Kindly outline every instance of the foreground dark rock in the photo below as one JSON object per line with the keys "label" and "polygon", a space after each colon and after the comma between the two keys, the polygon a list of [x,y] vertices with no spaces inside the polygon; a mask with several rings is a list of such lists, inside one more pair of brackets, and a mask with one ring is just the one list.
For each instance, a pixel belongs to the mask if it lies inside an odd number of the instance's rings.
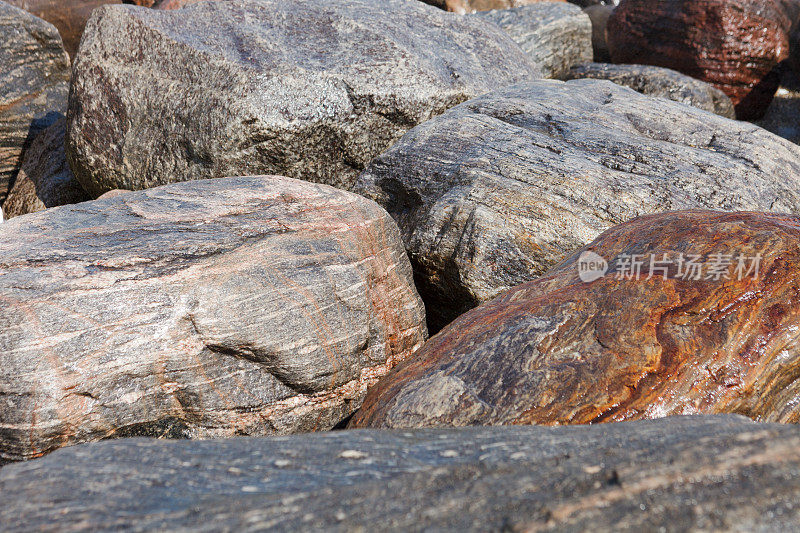
{"label": "foreground dark rock", "polygon": [[669,68],[710,83],[725,92],[734,103],[738,118],[747,120],[762,117],[779,84],[779,76],[775,69],[778,64],[789,56],[789,33],[791,25],[785,8],[780,0],[624,0],[609,18],[606,34],[611,57],[614,63],[646,64]]}
{"label": "foreground dark rock", "polygon": [[69,59],[63,47],[61,39],[55,27],[23,10],[0,1],[0,104],[0,206],[4,200],[20,167],[24,150],[36,136],[66,110],[70,71]]}
{"label": "foreground dark rock", "polygon": [[[759,420],[797,423],[800,419],[800,382],[796,370],[800,362],[800,345],[796,333],[800,325],[800,308],[795,295],[800,292],[800,217],[784,215],[687,211],[642,217],[612,229],[540,279],[519,286],[459,318],[373,388],[351,422],[351,427],[407,427],[512,424],[582,424],[700,413],[738,413]],[[593,276],[579,275],[579,265],[594,259],[598,265],[607,260],[608,273]]]}
{"label": "foreground dark rock", "polygon": [[189,182],[36,213],[3,223],[0,229],[0,460],[33,458],[61,446],[109,437],[156,435],[204,438],[250,434],[281,434],[332,428],[358,408],[367,386],[413,352],[425,340],[424,311],[412,283],[411,270],[393,221],[380,207],[362,197],[325,186],[279,177],[251,177]]}
{"label": "foreground dark rock", "polygon": [[10,4],[28,11],[36,16],[49,22],[57,28],[62,38],[66,50],[72,58],[75,55],[86,23],[94,9],[100,6],[110,4],[119,4],[120,0],[7,0]]}
{"label": "foreground dark rock", "polygon": [[109,441],[60,450],[43,459],[4,467],[0,472],[0,518],[6,531],[58,530],[199,530],[380,531],[588,531],[795,530],[800,524],[797,502],[800,497],[800,427],[793,425],[757,424],[737,416],[708,416],[569,428],[499,427],[397,432],[377,431],[349,431],[278,438],[246,438],[204,442],[137,440]]}
{"label": "foreground dark rock", "polygon": [[413,130],[373,162],[360,178],[357,190],[381,203],[398,222],[432,326],[437,330],[462,313],[516,285],[535,278],[610,227],[641,215],[669,210],[703,207],[725,210],[749,210],[800,213],[800,148],[763,130],[674,102],[653,99],[607,81],[581,80],[566,82],[543,80],[505,88],[463,104]]}
{"label": "foreground dark rock", "polygon": [[732,101],[721,91],[704,82],[695,79],[670,69],[644,65],[619,65],[603,63],[592,63],[572,67],[564,79],[605,79],[647,95],[667,98],[674,101],[685,103],[728,118],[736,118]]}
{"label": "foreground dark rock", "polygon": [[591,36],[592,32],[591,20],[579,7],[566,3],[543,2],[513,9],[500,9],[478,13],[477,16],[497,24],[536,62],[540,69],[543,77],[560,79],[564,77],[572,66],[591,61],[593,56]]}
{"label": "foreground dark rock", "polygon": [[66,161],[64,143],[66,120],[62,118],[37,136],[26,151],[21,169],[18,173],[14,185],[3,206],[4,215],[9,218],[62,205],[78,203],[90,199],[72,174]]}
{"label": "foreground dark rock", "polygon": [[199,3],[174,11],[159,11],[123,6],[102,7],[90,21],[75,68],[68,134],[68,158],[77,178],[93,197],[115,188],[140,189],[171,182],[208,177],[273,173],[349,188],[367,163],[415,125],[467,99],[502,85],[537,76],[536,66],[502,30],[485,21],[455,16],[419,2],[400,0],[235,0]]}

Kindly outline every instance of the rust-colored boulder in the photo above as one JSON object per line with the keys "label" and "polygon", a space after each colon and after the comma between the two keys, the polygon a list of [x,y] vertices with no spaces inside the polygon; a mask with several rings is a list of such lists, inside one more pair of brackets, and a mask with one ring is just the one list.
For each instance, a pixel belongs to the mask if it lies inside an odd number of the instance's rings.
{"label": "rust-colored boulder", "polygon": [[94,9],[100,6],[108,4],[120,4],[120,0],[5,0],[10,4],[28,11],[54,25],[58,30],[63,40],[65,48],[71,57],[75,56],[86,23]]}
{"label": "rust-colored boulder", "polygon": [[800,229],[800,217],[749,212],[729,213],[695,210],[644,216],[611,229],[540,279],[513,288],[496,299],[461,316],[372,389],[350,427],[404,427],[515,424],[576,424],[650,418],[697,413],[738,413],[761,421],[800,422]]}
{"label": "rust-colored boulder", "polygon": [[564,2],[567,0],[421,0],[424,2],[437,7],[458,13],[470,13],[500,9],[509,9],[542,2]]}
{"label": "rust-colored boulder", "polygon": [[655,65],[673,69],[712,84],[727,94],[734,102],[738,119],[754,119],[763,115],[779,84],[779,76],[774,67],[789,56],[789,33],[791,25],[787,10],[780,0],[628,0],[623,0],[609,18],[606,31],[607,43],[613,62]]}

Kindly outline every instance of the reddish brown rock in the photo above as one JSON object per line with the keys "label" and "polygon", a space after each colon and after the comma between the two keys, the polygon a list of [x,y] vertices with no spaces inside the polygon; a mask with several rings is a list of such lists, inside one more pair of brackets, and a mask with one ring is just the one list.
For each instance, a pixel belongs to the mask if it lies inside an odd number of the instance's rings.
{"label": "reddish brown rock", "polygon": [[100,6],[108,4],[120,4],[120,0],[5,0],[10,4],[26,10],[54,25],[58,30],[64,42],[65,48],[71,57],[75,56],[86,23],[94,9]]}
{"label": "reddish brown rock", "polygon": [[753,119],[763,115],[779,84],[779,76],[774,67],[789,56],[789,29],[791,25],[786,7],[778,0],[741,0],[734,2],[726,0],[623,0],[609,19],[606,32],[608,48],[613,62],[645,64],[670,68],[712,84],[727,94],[732,99],[739,119]]}
{"label": "reddish brown rock", "polygon": [[[522,285],[457,319],[372,389],[350,427],[404,427],[515,424],[578,424],[650,418],[697,413],[739,413],[758,420],[797,423],[800,417],[800,217],[745,212],[725,213],[697,210],[645,216],[613,228],[540,279]],[[588,251],[608,260],[609,272],[603,277],[579,275],[579,262],[594,258],[601,274],[602,261]],[[644,258],[640,277],[624,266],[631,257]],[[697,275],[695,264],[701,264],[700,279],[689,279]]]}
{"label": "reddish brown rock", "polygon": [[567,0],[421,0],[424,2],[446,10],[458,13],[469,13],[499,9],[508,9],[537,3],[546,1],[551,2],[564,2]]}

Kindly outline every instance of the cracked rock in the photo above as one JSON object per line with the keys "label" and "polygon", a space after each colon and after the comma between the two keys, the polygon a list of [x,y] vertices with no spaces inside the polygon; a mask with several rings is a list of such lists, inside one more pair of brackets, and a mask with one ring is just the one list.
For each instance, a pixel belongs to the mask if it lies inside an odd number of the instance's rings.
{"label": "cracked rock", "polygon": [[367,386],[413,352],[426,338],[424,310],[413,285],[410,267],[393,219],[370,200],[329,187],[281,177],[247,177],[187,182],[44,211],[8,221],[0,227],[0,460],[29,459],[66,445],[112,437],[143,435],[196,438],[274,434],[330,429],[352,413],[363,398]]}
{"label": "cracked rock", "polygon": [[611,229],[542,277],[514,288],[488,303],[463,315],[424,345],[409,362],[399,366],[371,390],[349,427],[409,427],[526,424],[564,425],[656,418],[673,415],[735,413],[763,421],[790,423],[800,422],[800,382],[796,370],[800,362],[800,307],[796,296],[800,291],[800,216],[746,212],[730,213],[694,210],[644,216]]}
{"label": "cracked rock", "polygon": [[538,77],[536,65],[495,25],[468,17],[455,16],[419,2],[400,0],[234,0],[222,2],[202,2],[174,11],[149,10],[131,6],[107,6],[96,10],[88,25],[75,66],[69,113],[67,155],[77,179],[93,197],[115,188],[141,189],[172,182],[233,175],[276,174],[349,188],[366,165],[410,128],[463,101],[503,85]]}
{"label": "cracked rock", "polygon": [[[582,427],[484,427],[436,430],[384,431],[348,431],[277,438],[232,439],[203,442],[170,442],[140,439],[105,441],[60,450],[45,458],[0,469],[0,521],[8,533],[53,528],[53,516],[60,530],[294,531],[532,531],[791,531],[800,528],[800,426],[754,423],[738,415],[681,417]],[[347,454],[367,458],[341,459]]]}
{"label": "cracked rock", "polygon": [[457,316],[509,288],[535,278],[610,227],[644,214],[697,207],[725,210],[746,210],[800,213],[800,147],[751,124],[734,121],[679,103],[649,97],[604,80],[540,80],[505,88],[464,103],[414,129],[372,163],[360,177],[356,190],[383,205],[398,223],[413,265],[418,288],[426,304],[431,327],[438,330]]}

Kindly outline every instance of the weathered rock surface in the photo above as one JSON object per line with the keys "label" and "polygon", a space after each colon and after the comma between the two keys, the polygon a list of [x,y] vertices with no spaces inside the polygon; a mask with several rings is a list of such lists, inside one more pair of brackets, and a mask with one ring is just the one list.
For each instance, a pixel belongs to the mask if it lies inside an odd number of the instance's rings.
{"label": "weathered rock surface", "polygon": [[495,23],[503,29],[539,66],[543,77],[561,79],[566,75],[571,66],[591,61],[593,57],[591,20],[579,7],[566,3],[545,2],[517,8],[480,12],[477,16]]}
{"label": "weathered rock surface", "polygon": [[592,24],[592,43],[594,60],[598,62],[610,62],[611,58],[606,39],[606,29],[609,18],[615,7],[612,5],[596,4],[585,7],[584,11],[589,17]]}
{"label": "weathered rock surface", "polygon": [[727,94],[733,101],[739,119],[756,119],[763,115],[778,87],[779,77],[774,68],[789,55],[788,31],[791,25],[784,8],[779,0],[743,0],[732,2],[725,0],[623,0],[610,17],[607,28],[607,41],[613,63],[646,64],[670,68],[712,84]]}
{"label": "weathered rock surface", "polygon": [[541,80],[502,89],[463,104],[414,129],[372,163],[361,176],[356,190],[383,205],[398,223],[415,270],[417,286],[426,304],[431,327],[437,329],[472,307],[537,276],[611,226],[648,213],[700,207],[727,210],[749,210],[800,213],[800,148],[748,123],[732,121],[686,105],[649,97],[603,80]]}
{"label": "weathered rock surface", "polygon": [[4,201],[21,165],[23,152],[35,136],[48,126],[66,110],[70,70],[69,60],[55,27],[23,10],[0,1],[0,63],[0,205]]}
{"label": "weathered rock surface", "polygon": [[162,435],[204,438],[250,434],[281,434],[331,428],[356,410],[369,384],[420,346],[426,335],[422,305],[412,283],[411,271],[396,228],[388,214],[365,198],[329,187],[280,177],[253,177],[188,182],[50,210],[5,222],[0,231],[0,460],[33,458],[58,447],[102,438],[138,435]]}
{"label": "weathered rock surface", "polygon": [[64,147],[65,119],[61,118],[34,139],[25,153],[23,163],[12,189],[3,205],[4,212],[8,218],[39,211],[52,207],[85,201],[90,199],[72,174],[66,161]]}
{"label": "weathered rock surface", "polygon": [[277,438],[256,438],[198,442],[131,439],[102,442],[60,450],[45,458],[0,469],[0,517],[7,531],[53,530],[218,530],[431,531],[598,531],[795,530],[800,524],[797,501],[800,496],[800,428],[794,425],[757,424],[736,416],[702,417],[697,416],[582,427],[501,427],[406,431],[348,431]]}
{"label": "weathered rock surface", "polygon": [[619,65],[603,63],[592,63],[572,67],[564,77],[568,79],[604,79],[630,88],[645,95],[661,97],[680,102],[729,118],[736,118],[732,101],[720,90],[706,83],[666,68],[642,65]]}
{"label": "weathered rock surface", "polygon": [[563,2],[566,0],[420,0],[423,2],[437,7],[443,9],[461,14],[478,12],[483,11],[509,9],[544,2]]}
{"label": "weathered rock surface", "polygon": [[199,3],[173,13],[123,6],[102,7],[90,22],[74,71],[68,134],[68,158],[78,180],[93,197],[113,188],[140,189],[174,181],[231,175],[274,173],[349,188],[368,162],[415,125],[467,99],[502,85],[537,76],[537,66],[495,25],[466,17],[457,17],[418,2],[399,0],[235,0]]}
{"label": "weathered rock surface", "polygon": [[[352,427],[412,427],[487,424],[581,424],[691,414],[738,413],[763,421],[800,422],[800,343],[796,333],[800,325],[800,308],[796,296],[800,290],[800,217],[758,213],[726,213],[697,210],[651,215],[617,226],[538,280],[517,287],[486,304],[463,315],[426,344],[407,364],[399,366],[370,391],[361,410],[352,418]],[[590,259],[599,266],[588,269]]]}
{"label": "weathered rock surface", "polygon": [[86,23],[94,9],[102,5],[113,4],[120,4],[119,0],[6,0],[12,5],[24,9],[54,25],[58,30],[61,36],[66,50],[72,58],[75,55]]}

